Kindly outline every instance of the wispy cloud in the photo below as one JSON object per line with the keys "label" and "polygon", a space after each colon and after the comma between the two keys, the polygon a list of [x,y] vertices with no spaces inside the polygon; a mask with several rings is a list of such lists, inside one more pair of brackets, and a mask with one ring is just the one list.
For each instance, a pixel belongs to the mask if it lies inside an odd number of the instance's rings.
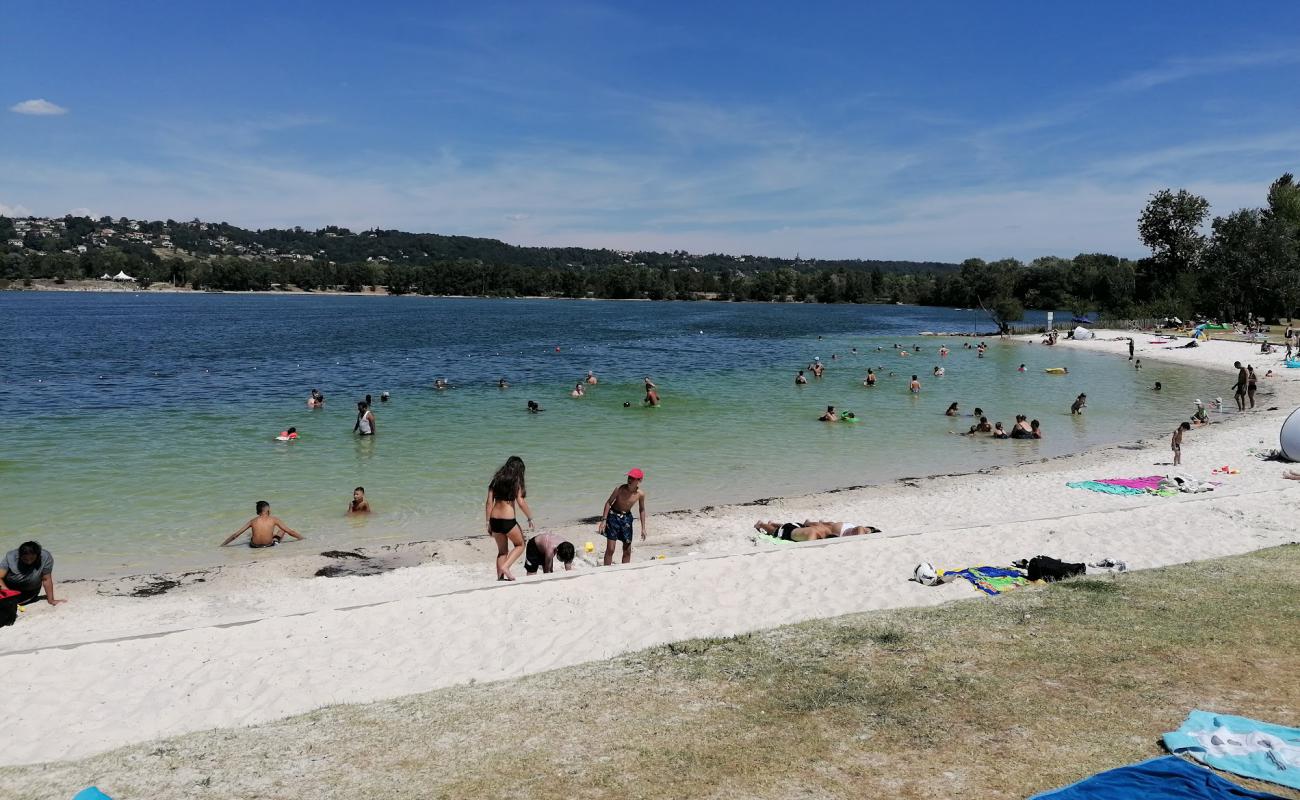
{"label": "wispy cloud", "polygon": [[0,202],[0,216],[11,217],[25,217],[31,215],[31,211],[23,205],[19,204],[11,206]]}
{"label": "wispy cloud", "polygon": [[1115,83],[1112,88],[1124,91],[1141,91],[1191,78],[1219,74],[1247,69],[1278,66],[1300,63],[1300,49],[1291,48],[1274,50],[1258,50],[1220,54],[1208,57],[1171,59],[1157,66],[1136,72]]}
{"label": "wispy cloud", "polygon": [[36,116],[56,116],[68,113],[67,109],[44,99],[38,98],[20,102],[10,107],[10,111],[20,114]]}

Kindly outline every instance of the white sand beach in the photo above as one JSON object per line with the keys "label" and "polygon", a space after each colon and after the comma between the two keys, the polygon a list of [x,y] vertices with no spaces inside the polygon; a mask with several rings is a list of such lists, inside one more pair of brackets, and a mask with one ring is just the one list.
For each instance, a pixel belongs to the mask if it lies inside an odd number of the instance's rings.
{"label": "white sand beach", "polygon": [[[1251,455],[1277,447],[1280,423],[1300,401],[1300,370],[1285,369],[1281,355],[1260,355],[1254,345],[1213,340],[1192,350],[1148,343],[1154,336],[1135,335],[1138,357],[1204,368],[1206,402],[1223,395],[1231,408],[1232,361],[1252,362],[1261,377],[1257,411],[1212,413],[1213,425],[1186,434],[1182,467],[1170,466],[1169,435],[1194,409],[1136,443],[970,474],[901,479],[890,484],[655,516],[632,565],[602,569],[586,554],[571,573],[521,578],[516,585],[494,583],[488,542],[479,539],[420,543],[359,558],[319,556],[309,542],[291,545],[303,555],[194,573],[60,584],[65,606],[33,605],[0,640],[0,663],[12,695],[32,699],[9,706],[9,721],[16,729],[54,732],[15,740],[0,752],[0,766],[78,758],[126,744],[193,731],[256,724],[332,704],[374,701],[458,684],[513,678],[692,637],[730,635],[818,617],[982,597],[968,582],[926,587],[907,580],[918,561],[949,568],[1008,562],[1044,553],[1069,561],[1121,560],[1134,570],[1233,554],[1294,541],[1300,483],[1281,478],[1288,466]],[[1175,473],[1221,482],[1213,492],[1173,496],[1115,496],[1069,488],[1067,481]],[[875,525],[882,534],[799,544],[775,543],[751,531],[755,519],[828,519]],[[1097,330],[1097,340],[1056,344],[1114,354],[1117,368],[1127,368],[1125,332]],[[313,577],[322,566],[397,565],[378,574]],[[599,540],[592,527],[556,529],[578,545]],[[158,596],[134,597],[131,592],[166,579],[177,584]],[[1210,470],[1226,465],[1238,474],[1214,475]]]}

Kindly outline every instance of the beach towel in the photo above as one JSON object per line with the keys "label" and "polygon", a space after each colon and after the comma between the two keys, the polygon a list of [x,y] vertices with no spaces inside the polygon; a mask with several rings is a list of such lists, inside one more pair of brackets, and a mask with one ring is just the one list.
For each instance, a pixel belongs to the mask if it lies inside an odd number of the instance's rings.
{"label": "beach towel", "polygon": [[989,566],[967,567],[959,570],[938,570],[939,576],[952,575],[966,579],[978,589],[990,595],[996,595],[1030,583],[1021,570]]}
{"label": "beach towel", "polygon": [[1253,719],[1198,710],[1193,710],[1177,731],[1165,734],[1164,743],[1171,752],[1189,756],[1221,770],[1294,788],[1300,789],[1300,729],[1268,724]]}
{"label": "beach towel", "polygon": [[1162,476],[1147,476],[1135,478],[1111,478],[1070,482],[1065,485],[1070,488],[1075,488],[1116,495],[1140,495],[1149,493],[1159,493],[1161,486]]}
{"label": "beach towel", "polygon": [[72,800],[113,800],[109,796],[105,794],[96,787],[89,787],[77,793]]}
{"label": "beach towel", "polygon": [[1100,773],[1063,788],[1035,795],[1030,800],[1148,800],[1283,800],[1277,795],[1245,789],[1215,774],[1209,770],[1174,756],[1165,756]]}

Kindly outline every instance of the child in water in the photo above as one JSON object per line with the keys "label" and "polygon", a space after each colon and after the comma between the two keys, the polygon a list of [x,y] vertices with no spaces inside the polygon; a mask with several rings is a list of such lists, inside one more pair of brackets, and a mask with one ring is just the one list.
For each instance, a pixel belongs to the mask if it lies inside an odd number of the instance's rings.
{"label": "child in water", "polygon": [[278,441],[294,441],[299,437],[295,427],[290,427],[285,431],[283,431],[276,437]]}

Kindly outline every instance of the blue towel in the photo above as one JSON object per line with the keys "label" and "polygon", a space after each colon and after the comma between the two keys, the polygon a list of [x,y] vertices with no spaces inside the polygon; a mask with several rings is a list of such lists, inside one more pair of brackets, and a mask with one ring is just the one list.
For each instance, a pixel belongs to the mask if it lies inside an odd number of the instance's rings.
{"label": "blue towel", "polygon": [[1099,773],[1069,786],[1034,796],[1031,800],[1170,800],[1285,800],[1277,795],[1249,790],[1227,781],[1209,770],[1174,756],[1166,756]]}
{"label": "blue towel", "polygon": [[1212,767],[1239,775],[1300,789],[1300,729],[1268,724],[1248,718],[1193,710],[1177,731],[1165,734],[1164,743],[1171,752],[1190,756]]}
{"label": "blue towel", "polygon": [[97,787],[89,787],[77,793],[72,800],[112,800],[109,796],[100,791]]}

